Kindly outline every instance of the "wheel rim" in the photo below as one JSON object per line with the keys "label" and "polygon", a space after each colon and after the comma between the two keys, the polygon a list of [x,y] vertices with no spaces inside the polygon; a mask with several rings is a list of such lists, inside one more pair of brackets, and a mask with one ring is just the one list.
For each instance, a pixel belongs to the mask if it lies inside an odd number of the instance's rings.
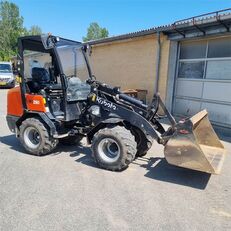
{"label": "wheel rim", "polygon": [[114,162],[118,160],[120,156],[120,147],[117,142],[113,139],[109,138],[105,138],[101,140],[98,145],[98,152],[102,160],[106,162],[110,162],[110,163]]}
{"label": "wheel rim", "polygon": [[29,127],[25,129],[24,134],[24,140],[27,146],[32,149],[36,149],[40,144],[41,142],[41,138],[39,133],[37,129],[33,127]]}

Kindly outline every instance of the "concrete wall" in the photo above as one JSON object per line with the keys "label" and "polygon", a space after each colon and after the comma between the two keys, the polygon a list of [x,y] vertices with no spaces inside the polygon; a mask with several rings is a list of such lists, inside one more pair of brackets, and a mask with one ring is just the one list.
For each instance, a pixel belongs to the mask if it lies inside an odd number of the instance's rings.
{"label": "concrete wall", "polygon": [[[93,73],[99,81],[105,82],[113,86],[119,86],[123,89],[141,89],[148,90],[148,100],[149,102],[152,98],[156,75],[156,61],[157,39],[157,35],[150,35],[141,37],[107,43],[100,44],[92,46],[92,52],[89,58],[92,67]],[[165,100],[166,94],[167,77],[170,43],[165,36],[161,35],[161,57],[160,70],[159,91],[163,99]]]}

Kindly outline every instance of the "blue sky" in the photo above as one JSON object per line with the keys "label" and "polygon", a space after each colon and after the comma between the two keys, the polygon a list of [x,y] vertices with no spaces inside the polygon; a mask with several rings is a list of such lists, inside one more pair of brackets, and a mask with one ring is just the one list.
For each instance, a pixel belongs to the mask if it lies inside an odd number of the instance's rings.
{"label": "blue sky", "polygon": [[162,25],[172,23],[177,20],[182,19],[201,14],[231,7],[231,0],[112,0],[110,1],[102,0],[33,0],[11,0],[19,6],[21,15],[24,17],[24,25],[28,28],[32,25],[38,25],[42,28],[43,32],[50,32],[55,35],[81,41],[83,36],[85,36],[87,32],[87,28],[91,22],[98,22],[100,26],[105,27],[109,30],[109,36],[127,33]]}

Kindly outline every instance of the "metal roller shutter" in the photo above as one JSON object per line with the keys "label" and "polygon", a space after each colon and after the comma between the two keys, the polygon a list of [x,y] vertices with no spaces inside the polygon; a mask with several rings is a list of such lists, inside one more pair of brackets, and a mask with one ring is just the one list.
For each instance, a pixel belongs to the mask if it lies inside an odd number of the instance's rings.
{"label": "metal roller shutter", "polygon": [[181,117],[190,116],[205,108],[208,110],[210,119],[214,124],[226,127],[231,128],[231,36],[227,37],[223,37],[207,40],[194,41],[180,42],[180,50],[178,59],[177,76],[175,85],[175,89],[173,107],[173,114]]}

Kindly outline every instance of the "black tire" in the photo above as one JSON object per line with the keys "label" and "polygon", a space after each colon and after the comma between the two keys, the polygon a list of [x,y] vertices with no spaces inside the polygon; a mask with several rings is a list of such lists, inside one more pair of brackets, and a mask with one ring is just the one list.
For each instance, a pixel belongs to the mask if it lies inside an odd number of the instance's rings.
{"label": "black tire", "polygon": [[83,136],[77,135],[79,136],[70,136],[59,139],[59,141],[61,144],[69,146],[74,145],[79,145],[81,140],[83,139]]}
{"label": "black tire", "polygon": [[147,143],[145,143],[144,146],[141,146],[137,148],[136,158],[137,157],[142,157],[146,155],[149,149],[147,146]]}
{"label": "black tire", "polygon": [[147,141],[146,137],[144,137],[140,130],[134,127],[132,130],[132,132],[135,137],[135,138],[137,145],[137,150],[136,157],[141,157],[145,156],[150,148],[148,145],[148,141]]}
{"label": "black tire", "polygon": [[140,144],[137,144],[137,150],[136,157],[141,157],[145,156],[150,148],[148,146],[148,141],[144,140],[142,140],[138,143]]}
{"label": "black tire", "polygon": [[46,127],[43,122],[36,118],[29,118],[25,120],[21,123],[19,137],[21,143],[26,150],[28,152],[31,154],[41,156],[39,155],[44,155],[49,153],[55,149],[58,143],[58,140],[53,138],[50,136]]}
{"label": "black tire", "polygon": [[129,164],[134,160],[136,152],[137,152],[136,148],[137,144],[136,145],[135,138],[131,132],[124,127],[120,126],[116,126],[111,128],[105,128],[98,131],[94,136],[92,143],[92,153],[98,165],[103,168],[109,170],[116,171],[120,171],[128,167]]}

